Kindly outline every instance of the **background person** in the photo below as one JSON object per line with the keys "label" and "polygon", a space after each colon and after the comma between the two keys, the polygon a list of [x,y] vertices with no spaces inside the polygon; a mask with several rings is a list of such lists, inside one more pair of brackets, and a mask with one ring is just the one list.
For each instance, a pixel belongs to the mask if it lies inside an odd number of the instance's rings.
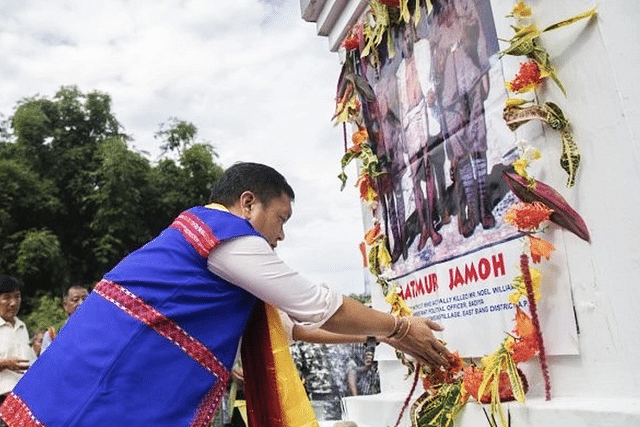
{"label": "background person", "polygon": [[380,381],[378,369],[378,362],[374,360],[374,348],[360,344],[356,347],[354,344],[354,356],[350,363],[350,367],[348,368],[347,379],[350,393],[352,396],[377,394],[380,393]]}
{"label": "background person", "polygon": [[42,339],[41,352],[43,352],[48,347],[64,325],[65,325],[68,319],[82,303],[87,297],[89,292],[83,285],[71,285],[64,290],[63,294],[62,307],[66,314],[67,318],[63,321],[53,326],[48,328]]}
{"label": "background person", "polygon": [[0,275],[0,401],[4,401],[8,395],[23,375],[29,364],[35,360],[35,355],[30,346],[28,332],[25,324],[17,316],[21,303],[21,296],[22,282],[17,278],[5,275]]}
{"label": "background person", "polygon": [[38,329],[33,335],[30,340],[30,344],[32,349],[37,357],[41,354],[43,337],[47,330],[43,329]]}

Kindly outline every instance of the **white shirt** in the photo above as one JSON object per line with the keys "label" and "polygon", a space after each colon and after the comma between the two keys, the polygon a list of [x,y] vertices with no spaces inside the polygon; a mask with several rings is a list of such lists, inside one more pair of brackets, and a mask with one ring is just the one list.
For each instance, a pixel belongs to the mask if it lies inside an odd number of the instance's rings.
{"label": "white shirt", "polygon": [[293,270],[280,259],[265,239],[258,236],[242,236],[219,243],[210,253],[208,259],[208,267],[213,273],[253,294],[258,298],[284,311],[295,323],[313,328],[318,328],[335,313],[342,304],[343,298],[341,294],[335,292],[325,284],[314,284]]}
{"label": "white shirt", "polygon": [[[23,322],[16,317],[14,325],[12,325],[0,317],[0,359],[5,359],[11,357],[19,357],[27,360],[31,363],[36,360],[36,356],[29,344],[29,338],[26,326]],[[4,368],[0,373],[0,394],[4,394],[10,392],[17,383],[23,374],[18,373]]]}

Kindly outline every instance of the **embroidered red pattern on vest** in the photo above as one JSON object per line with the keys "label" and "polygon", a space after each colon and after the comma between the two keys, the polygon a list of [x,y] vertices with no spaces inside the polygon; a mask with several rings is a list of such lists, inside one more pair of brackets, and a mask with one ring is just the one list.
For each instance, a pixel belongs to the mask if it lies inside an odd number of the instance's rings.
{"label": "embroidered red pattern on vest", "polygon": [[209,424],[222,395],[230,378],[230,373],[226,368],[208,348],[189,334],[177,324],[135,295],[117,283],[106,280],[102,280],[95,286],[93,291],[105,298],[133,317],[144,323],[179,347],[188,355],[217,377],[218,380],[200,403],[191,426],[196,427],[205,426]]}
{"label": "embroidered red pattern on vest", "polygon": [[22,400],[21,398],[13,393],[10,393],[5,400],[0,409],[0,413],[5,422],[12,426],[19,427],[45,427],[45,425],[35,418],[35,417],[28,407]]}
{"label": "embroidered red pattern on vest", "polygon": [[220,242],[214,235],[209,227],[201,220],[197,216],[190,212],[183,212],[178,216],[170,226],[170,228],[176,229],[182,233],[185,238],[202,257],[207,257],[212,248]]}

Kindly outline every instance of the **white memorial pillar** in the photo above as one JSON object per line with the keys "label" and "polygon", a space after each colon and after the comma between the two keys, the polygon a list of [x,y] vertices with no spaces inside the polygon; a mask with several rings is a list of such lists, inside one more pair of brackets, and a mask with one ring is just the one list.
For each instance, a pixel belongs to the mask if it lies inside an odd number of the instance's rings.
{"label": "white memorial pillar", "polygon": [[[565,188],[566,177],[556,163],[560,153],[559,145],[550,145],[544,149],[545,174],[536,177],[553,186],[585,220],[591,236],[589,244],[564,230],[554,230],[556,251],[549,263],[552,267],[544,272],[547,279],[569,284],[578,328],[579,355],[548,357],[553,399],[545,402],[543,381],[536,358],[527,369],[530,390],[525,405],[514,402],[508,404],[513,427],[580,426],[640,426],[640,251],[640,24],[640,2],[628,0],[609,0],[598,3],[598,17],[544,35],[541,39],[566,89],[566,98],[552,83],[547,83],[540,94],[542,101],[551,100],[560,106],[569,120],[582,157],[575,187]],[[408,381],[402,381],[407,370],[390,357],[380,355],[383,395],[347,399],[349,417],[361,427],[386,427],[394,423],[408,388]],[[302,18],[317,25],[318,34],[328,38],[328,49],[337,53],[348,29],[368,6],[367,0],[301,0]],[[595,5],[592,0],[530,0],[535,22],[540,28],[583,11]],[[490,0],[498,38],[507,39],[513,35],[512,20],[506,17],[516,1]],[[488,425],[478,404],[469,402],[455,424],[463,427]],[[381,307],[382,295],[380,290],[373,289],[374,305]],[[419,385],[413,399],[423,391]],[[500,50],[507,46],[501,41]]]}

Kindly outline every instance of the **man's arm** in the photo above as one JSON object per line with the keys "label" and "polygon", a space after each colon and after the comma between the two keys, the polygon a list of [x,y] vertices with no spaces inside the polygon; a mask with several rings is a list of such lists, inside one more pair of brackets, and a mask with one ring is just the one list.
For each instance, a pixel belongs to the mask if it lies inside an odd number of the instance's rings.
{"label": "man's arm", "polygon": [[296,324],[293,325],[292,336],[293,340],[313,343],[336,344],[359,343],[364,343],[367,341],[367,337],[363,335],[341,334],[334,333],[320,328],[316,329],[306,327]]}
{"label": "man's arm", "polygon": [[208,261],[209,269],[214,273],[251,293],[260,299],[284,311],[297,323],[313,327],[320,327],[328,332],[344,335],[390,337],[388,343],[397,349],[411,355],[420,363],[436,367],[448,365],[447,359],[450,355],[447,349],[434,335],[432,330],[443,330],[438,324],[422,318],[396,318],[392,315],[371,309],[349,297],[342,297],[325,286],[315,285],[287,266],[275,253],[263,239],[253,236],[247,236],[224,242],[211,251]]}
{"label": "man's arm", "polygon": [[[406,326],[401,327],[398,334],[394,337],[388,339],[387,342],[395,348],[416,358],[418,362],[434,367],[447,366],[450,353],[446,348],[434,335],[433,331],[442,331],[442,327],[436,323],[424,318],[416,317],[401,318],[400,322],[409,322]],[[343,303],[340,307],[325,323],[322,328],[330,332],[341,334],[356,334],[388,337],[397,331],[398,319],[394,320],[394,316],[370,308],[349,297],[344,297]]]}

